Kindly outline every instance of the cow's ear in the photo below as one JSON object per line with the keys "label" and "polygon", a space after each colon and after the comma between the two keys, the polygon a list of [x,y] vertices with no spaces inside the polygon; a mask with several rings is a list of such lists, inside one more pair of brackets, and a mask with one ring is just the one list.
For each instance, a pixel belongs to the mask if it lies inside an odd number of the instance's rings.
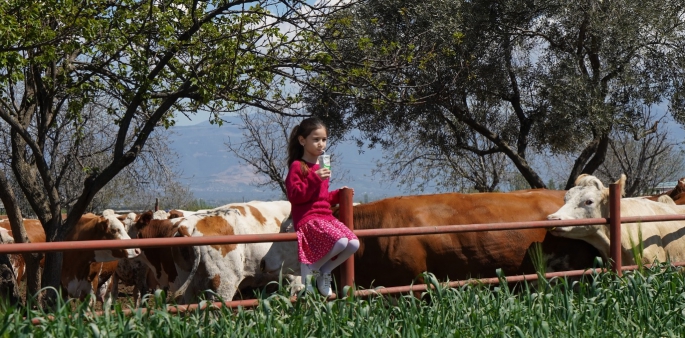
{"label": "cow's ear", "polygon": [[676,186],[676,189],[673,190],[677,190],[679,192],[685,192],[685,177],[679,180]]}
{"label": "cow's ear", "polygon": [[109,229],[110,225],[110,221],[108,218],[104,217],[100,217],[96,226],[97,226],[99,231],[105,232]]}
{"label": "cow's ear", "polygon": [[138,220],[136,223],[138,226],[138,228],[141,228],[149,224],[150,222],[153,218],[153,214],[151,210],[146,211],[146,212],[139,216]]}

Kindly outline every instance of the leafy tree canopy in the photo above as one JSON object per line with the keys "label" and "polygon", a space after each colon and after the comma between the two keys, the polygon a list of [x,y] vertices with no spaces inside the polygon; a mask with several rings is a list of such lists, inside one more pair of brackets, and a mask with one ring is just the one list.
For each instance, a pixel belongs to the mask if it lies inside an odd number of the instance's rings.
{"label": "leafy tree canopy", "polygon": [[437,1],[367,0],[331,18],[320,31],[326,42],[319,68],[309,74],[316,86],[308,89],[306,99],[312,112],[329,119],[330,123],[340,128],[360,128],[366,141],[392,149],[397,131],[408,132],[427,149],[440,149],[441,157],[432,165],[445,165],[455,156],[484,156],[503,153],[531,187],[545,187],[544,182],[529,160],[531,152],[549,151],[553,154],[573,154],[577,157],[568,179],[571,184],[580,173],[593,173],[605,159],[612,130],[639,135],[644,108],[670,101],[670,113],[681,122],[685,106],[682,76],[685,57],[685,4],[675,0],[641,1],[509,1]]}
{"label": "leafy tree canopy", "polygon": [[[12,174],[35,213],[44,226],[49,241],[59,240],[71,229],[97,192],[140,155],[156,127],[172,127],[177,117],[203,111],[212,113],[212,121],[221,124],[220,114],[251,106],[285,115],[298,96],[280,89],[287,78],[294,78],[298,68],[307,65],[312,53],[311,43],[315,37],[310,27],[324,14],[336,9],[326,4],[312,5],[302,1],[155,0],[151,1],[125,0],[55,1],[9,0],[0,2],[0,117],[1,130],[6,130],[11,148],[3,164],[2,175]],[[75,161],[88,174],[66,220],[62,222],[60,185],[68,170]],[[113,140],[99,149],[86,149],[79,141],[95,130],[85,114],[85,110],[94,111],[110,120],[110,128],[104,131]],[[58,286],[61,262],[59,256],[50,254],[46,262],[47,285]],[[16,197],[0,184],[1,195],[13,224],[20,223],[20,217],[13,207]],[[95,152],[108,155],[97,167],[79,161]]]}

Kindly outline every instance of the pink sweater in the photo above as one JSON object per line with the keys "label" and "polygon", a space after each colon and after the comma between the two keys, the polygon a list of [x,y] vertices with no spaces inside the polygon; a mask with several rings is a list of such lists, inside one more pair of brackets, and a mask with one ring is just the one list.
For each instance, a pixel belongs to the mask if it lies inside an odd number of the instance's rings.
{"label": "pink sweater", "polygon": [[[339,203],[338,190],[328,192],[329,184],[329,179],[323,180],[314,172],[320,168],[318,164],[309,163],[303,160],[296,160],[291,165],[287,176],[285,182],[288,200],[291,202],[293,223],[296,231],[301,224],[315,218],[325,220],[336,220],[331,211],[331,206]],[[308,175],[302,175],[301,162],[305,162],[309,169]]]}

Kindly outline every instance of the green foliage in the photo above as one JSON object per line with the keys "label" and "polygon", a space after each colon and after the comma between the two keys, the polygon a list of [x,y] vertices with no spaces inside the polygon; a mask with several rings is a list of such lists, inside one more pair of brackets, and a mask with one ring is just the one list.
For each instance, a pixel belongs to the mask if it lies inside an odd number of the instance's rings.
{"label": "green foliage", "polygon": [[544,276],[545,273],[547,273],[546,268],[547,264],[543,251],[542,246],[540,242],[536,242],[528,249],[528,253],[534,266],[535,270],[540,276]]}
{"label": "green foliage", "polygon": [[143,310],[125,314],[121,305],[112,304],[111,311],[99,316],[93,315],[85,304],[71,301],[66,303],[60,302],[53,313],[27,308],[14,310],[8,308],[0,313],[0,336],[55,336],[66,337],[99,336],[154,336],[175,337],[198,336],[260,336],[333,337],[344,336],[367,337],[431,337],[435,336],[486,337],[604,337],[633,336],[646,337],[683,336],[685,332],[682,322],[685,318],[685,277],[672,266],[660,265],[637,272],[626,272],[623,278],[617,278],[612,273],[592,274],[585,281],[576,282],[560,279],[543,292],[525,291],[515,293],[506,288],[477,285],[468,285],[455,289],[447,289],[426,275],[426,279],[433,287],[419,296],[407,295],[395,297],[375,296],[366,298],[350,297],[327,302],[320,295],[306,295],[291,303],[284,288],[272,295],[261,294],[259,306],[253,309],[214,309],[209,306],[181,315],[175,315],[167,311],[163,291],[145,298]]}
{"label": "green foliage", "polygon": [[643,260],[644,256],[644,245],[642,231],[642,223],[638,223],[637,232],[638,237],[637,240],[633,238],[632,233],[629,233],[629,241],[632,255],[634,260],[638,266],[641,271],[645,265]]}
{"label": "green foliage", "polygon": [[211,209],[217,207],[214,205],[212,205],[203,199],[194,199],[186,205],[184,206],[179,206],[179,208],[186,210],[192,210],[190,211],[205,209]]}
{"label": "green foliage", "polygon": [[547,189],[553,190],[560,189],[562,188],[557,186],[554,180],[550,178],[547,183]]}
{"label": "green foliage", "polygon": [[511,191],[518,190],[522,190],[529,189],[531,188],[529,184],[521,174],[517,172],[510,173],[510,177],[508,181],[509,187]]}
{"label": "green foliage", "polygon": [[[311,74],[317,90],[308,90],[306,96],[310,111],[348,129],[360,128],[363,142],[394,149],[397,131],[409,133],[426,153],[440,148],[441,156],[434,165],[452,170],[452,176],[471,175],[471,171],[450,164],[450,155],[468,153],[482,156],[504,154],[527,179],[530,186],[543,188],[544,182],[538,176],[540,169],[527,162],[535,152],[550,151],[554,154],[577,156],[572,175],[578,175],[583,168],[593,172],[602,160],[602,149],[597,147],[597,139],[610,134],[613,129],[634,126],[643,115],[642,106],[654,107],[667,101],[671,102],[671,114],[682,121],[684,100],[672,100],[685,97],[682,79],[685,40],[684,9],[680,1],[670,0],[651,1],[646,7],[643,1],[545,1],[531,2],[509,1],[434,1],[368,0],[339,15],[331,16],[323,30],[324,42],[333,59]],[[474,134],[482,136],[487,143],[475,142]]]}
{"label": "green foliage", "polygon": [[[10,0],[0,2],[0,124],[9,145],[1,161],[11,167],[21,191],[39,220],[62,219],[52,213],[65,207],[77,215],[87,210],[96,195],[125,168],[144,155],[157,127],[172,127],[177,117],[202,111],[211,113],[210,121],[221,124],[221,114],[242,110],[251,105],[278,114],[295,108],[300,97],[276,88],[284,86],[286,78],[293,78],[299,66],[305,66],[316,48],[310,47],[315,36],[309,22],[305,22],[302,13],[317,10],[314,6],[298,0],[260,0],[247,3],[217,0],[202,1],[184,0],[162,1],[122,0],[57,1]],[[73,225],[64,223],[45,227],[48,238],[67,233]],[[45,280],[54,285],[59,285],[58,269],[46,266]]]}
{"label": "green foliage", "polygon": [[[157,2],[126,0],[93,0],[86,5],[78,1],[34,1],[15,0],[0,3],[1,23],[0,34],[3,38],[0,44],[0,83],[6,88],[23,85],[29,65],[45,71],[41,84],[49,92],[66,100],[66,119],[77,120],[83,107],[97,97],[110,96],[116,100],[110,104],[110,112],[120,116],[129,109],[152,112],[170,102],[162,124],[167,128],[173,124],[175,112],[195,112],[200,109],[216,112],[235,110],[243,104],[269,98],[269,89],[275,78],[275,69],[282,65],[285,57],[299,59],[301,47],[275,25],[266,23],[274,7],[265,1],[254,3],[249,7],[218,1],[177,1],[167,4]],[[10,93],[5,91],[2,100],[12,100]],[[117,117],[118,124],[125,121]]]}

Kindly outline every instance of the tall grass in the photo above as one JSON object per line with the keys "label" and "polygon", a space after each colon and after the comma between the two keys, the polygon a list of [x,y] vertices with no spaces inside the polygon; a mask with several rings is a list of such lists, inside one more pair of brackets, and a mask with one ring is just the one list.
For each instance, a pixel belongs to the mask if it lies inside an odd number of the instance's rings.
{"label": "tall grass", "polygon": [[685,279],[679,271],[667,265],[661,265],[634,272],[626,272],[622,279],[610,273],[596,274],[584,281],[569,283],[564,279],[559,279],[543,288],[544,292],[513,292],[508,288],[483,285],[469,285],[456,289],[443,288],[429,273],[424,279],[434,287],[419,298],[411,296],[357,298],[351,297],[328,302],[318,295],[305,295],[294,303],[290,302],[285,291],[263,296],[260,305],[254,309],[205,309],[182,315],[173,315],[165,311],[163,295],[158,295],[145,300],[148,308],[155,311],[126,316],[119,305],[113,305],[113,313],[100,316],[91,316],[87,305],[62,303],[53,314],[55,319],[43,319],[36,325],[30,323],[31,318],[47,318],[49,314],[38,310],[6,308],[0,315],[0,336],[71,337],[150,337],[189,337],[212,336],[232,337],[273,336],[302,337],[435,337],[676,337],[685,336]]}
{"label": "tall grass", "polygon": [[[644,262],[643,258],[644,256],[644,245],[642,231],[642,223],[638,223],[638,237],[637,241],[633,238],[632,233],[629,233],[629,240],[631,251],[633,258],[637,265],[639,270],[643,270]],[[618,245],[622,245],[619,242]]]}

